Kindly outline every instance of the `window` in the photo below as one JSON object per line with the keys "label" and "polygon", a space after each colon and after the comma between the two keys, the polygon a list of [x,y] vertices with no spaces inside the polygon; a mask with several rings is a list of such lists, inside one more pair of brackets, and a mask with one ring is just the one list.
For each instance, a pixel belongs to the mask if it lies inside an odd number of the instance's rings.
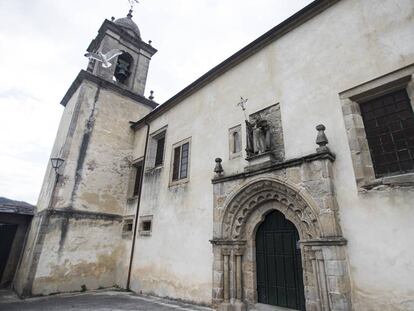
{"label": "window", "polygon": [[234,132],[233,135],[233,151],[231,152],[236,153],[237,153],[241,151],[240,142],[240,136],[239,132]]}
{"label": "window", "polygon": [[172,170],[171,179],[172,183],[180,182],[184,182],[188,180],[189,174],[189,170],[190,148],[190,139],[187,139],[173,146],[172,163]]}
{"label": "window", "polygon": [[409,65],[362,84],[340,93],[341,104],[356,181],[359,188],[369,190],[379,185],[414,185],[414,116],[413,112],[414,96],[414,83],[412,79],[414,72],[414,65]]}
{"label": "window", "polygon": [[151,226],[152,222],[149,220],[147,221],[143,221],[142,224],[142,230],[145,231],[151,231]]}
{"label": "window", "polygon": [[142,175],[143,165],[143,161],[141,161],[134,164],[135,170],[135,176],[133,192],[133,197],[138,196],[140,188]]}
{"label": "window", "polygon": [[145,216],[141,216],[140,219],[139,230],[139,234],[142,236],[150,236],[152,231],[152,224],[153,216],[151,215],[147,215]]}
{"label": "window", "polygon": [[134,222],[132,218],[127,218],[123,220],[122,235],[123,238],[128,238],[132,237],[133,227],[133,222]]}
{"label": "window", "polygon": [[242,151],[241,132],[241,125],[238,125],[234,127],[229,129],[229,158],[232,159],[239,157],[242,155]]}
{"label": "window", "polygon": [[376,177],[380,177],[397,173],[402,173],[414,171],[414,116],[412,107],[406,90],[402,89],[360,104],[361,114],[363,118],[364,125]]}
{"label": "window", "polygon": [[147,168],[149,170],[159,167],[162,167],[164,163],[164,155],[166,136],[166,127],[164,127],[150,134],[150,138],[148,146]]}
{"label": "window", "polygon": [[165,136],[160,136],[156,141],[156,151],[155,162],[155,166],[160,166],[163,164],[164,154]]}

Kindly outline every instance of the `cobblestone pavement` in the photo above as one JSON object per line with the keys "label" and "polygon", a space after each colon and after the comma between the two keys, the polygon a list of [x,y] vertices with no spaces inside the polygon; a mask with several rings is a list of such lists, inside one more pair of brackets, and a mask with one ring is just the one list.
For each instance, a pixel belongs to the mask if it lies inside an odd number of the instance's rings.
{"label": "cobblestone pavement", "polygon": [[85,293],[65,294],[21,300],[11,293],[6,291],[0,291],[0,311],[7,311],[28,310],[32,311],[73,310],[82,311],[91,310],[114,311],[134,310],[143,311],[213,311],[209,308],[150,296],[139,295],[130,292],[111,290],[103,290]]}

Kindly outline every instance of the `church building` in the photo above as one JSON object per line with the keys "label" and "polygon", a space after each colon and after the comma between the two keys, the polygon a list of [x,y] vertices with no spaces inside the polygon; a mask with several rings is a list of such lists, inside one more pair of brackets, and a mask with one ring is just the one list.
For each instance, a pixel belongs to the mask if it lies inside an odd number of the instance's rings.
{"label": "church building", "polygon": [[162,104],[144,96],[150,60],[158,50],[144,40],[130,13],[121,19],[105,20],[86,51],[100,55],[101,60],[91,59],[86,70],[82,69],[60,102],[65,107],[26,244],[13,283],[16,292],[23,297],[115,287],[138,293],[183,300],[225,311],[257,310],[360,311],[378,310],[393,311],[414,310],[414,115],[414,2],[410,0],[316,0],[226,59]]}

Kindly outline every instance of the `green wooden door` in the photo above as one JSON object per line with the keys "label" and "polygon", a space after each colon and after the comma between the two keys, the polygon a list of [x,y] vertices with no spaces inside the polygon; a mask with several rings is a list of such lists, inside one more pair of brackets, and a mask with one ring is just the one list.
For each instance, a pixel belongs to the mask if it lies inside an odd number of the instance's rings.
{"label": "green wooden door", "polygon": [[289,221],[284,216],[281,212],[275,210],[266,216],[265,220],[258,229],[256,237],[257,288],[258,292],[258,302],[277,306],[299,310],[305,310],[304,290],[300,250],[298,246],[299,236],[295,226]]}

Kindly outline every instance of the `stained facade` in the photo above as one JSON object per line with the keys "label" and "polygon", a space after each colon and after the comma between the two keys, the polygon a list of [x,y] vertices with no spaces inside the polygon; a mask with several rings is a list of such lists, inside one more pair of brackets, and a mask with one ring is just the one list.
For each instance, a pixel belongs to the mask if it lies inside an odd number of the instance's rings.
{"label": "stained facade", "polygon": [[210,305],[219,310],[253,310],[282,307],[294,310],[409,310],[414,308],[412,251],[409,247],[412,238],[414,167],[413,98],[414,50],[412,1],[389,0],[378,3],[356,0],[329,1],[317,0],[233,55],[161,105],[143,96],[149,63],[156,49],[142,40],[140,31],[130,15],[118,20],[104,22],[87,51],[105,53],[112,49],[120,49],[124,52],[106,69],[98,61],[91,61],[86,71],[81,72],[62,100],[65,110],[52,154],[65,160],[58,172],[48,168],[26,248],[14,284],[16,291],[26,296],[115,286],[153,295],[164,296]]}

